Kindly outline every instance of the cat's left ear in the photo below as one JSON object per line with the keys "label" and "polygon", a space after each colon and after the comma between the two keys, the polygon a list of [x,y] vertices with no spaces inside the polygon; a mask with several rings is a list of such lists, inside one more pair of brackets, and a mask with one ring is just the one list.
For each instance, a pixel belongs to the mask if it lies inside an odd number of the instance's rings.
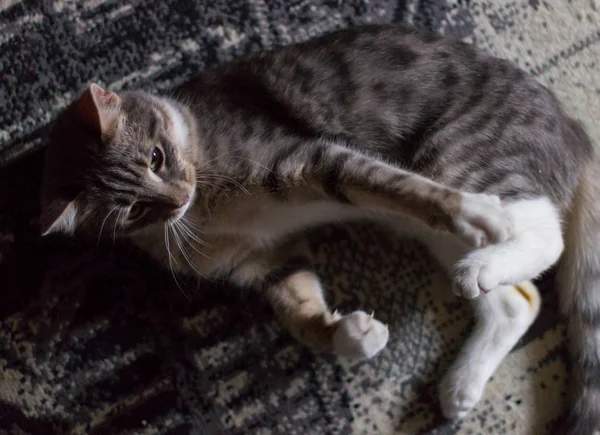
{"label": "cat's left ear", "polygon": [[115,134],[118,125],[119,115],[120,99],[116,93],[106,91],[97,84],[92,83],[75,103],[75,107],[76,113],[79,119],[87,128],[104,137],[109,137]]}
{"label": "cat's left ear", "polygon": [[62,233],[72,235],[75,231],[77,223],[77,205],[75,200],[69,202],[60,200],[52,202],[54,203],[42,207],[42,212],[40,220],[41,230],[41,235],[44,236],[54,233]]}

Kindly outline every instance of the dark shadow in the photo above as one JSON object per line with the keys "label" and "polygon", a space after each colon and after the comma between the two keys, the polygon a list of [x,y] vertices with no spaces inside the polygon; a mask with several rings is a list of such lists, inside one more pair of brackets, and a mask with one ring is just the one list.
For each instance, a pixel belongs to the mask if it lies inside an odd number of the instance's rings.
{"label": "dark shadow", "polygon": [[[112,434],[152,425],[180,433],[193,433],[203,427],[202,433],[222,433],[227,424],[228,408],[244,407],[246,402],[288,387],[291,379],[304,371],[308,389],[318,370],[312,353],[294,344],[290,364],[274,360],[279,352],[292,344],[293,340],[280,332],[274,322],[270,308],[250,290],[233,288],[224,284],[179,277],[179,284],[185,293],[176,285],[170,272],[163,269],[136,248],[120,242],[99,244],[59,237],[39,238],[37,229],[39,182],[42,155],[38,152],[3,170],[0,176],[0,272],[3,301],[0,305],[0,353],[6,362],[2,373],[18,373],[18,379],[3,379],[4,387],[15,391],[17,404],[0,402],[0,428],[18,428],[33,434],[64,434],[80,426],[88,434]],[[245,373],[249,380],[226,406],[219,404],[219,384],[238,373]],[[318,390],[285,403],[268,405],[279,413],[289,414],[317,398]],[[244,427],[258,429],[264,421],[250,419]],[[221,359],[211,362],[211,354],[202,354],[207,348]],[[324,411],[314,422],[330,418]],[[339,386],[339,400],[348,399]],[[339,376],[330,383],[342,383]],[[105,414],[105,407],[116,409]]]}

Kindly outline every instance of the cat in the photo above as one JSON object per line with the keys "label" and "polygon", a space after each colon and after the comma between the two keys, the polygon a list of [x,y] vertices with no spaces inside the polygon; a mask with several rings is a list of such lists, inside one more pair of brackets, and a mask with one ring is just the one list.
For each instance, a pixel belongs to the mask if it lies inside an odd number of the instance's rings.
{"label": "cat", "polygon": [[476,327],[440,384],[441,408],[447,418],[462,418],[479,400],[489,377],[537,316],[541,299],[531,281],[562,259],[559,280],[562,306],[568,318],[577,387],[566,433],[581,434],[600,428],[600,382],[600,343],[597,336],[600,303],[593,293],[600,277],[600,206],[599,165],[589,138],[579,123],[568,116],[551,92],[510,62],[489,56],[470,45],[401,25],[349,28],[302,43],[250,55],[223,66],[205,71],[164,97],[138,90],[117,94],[92,83],[57,119],[49,136],[42,190],[41,232],[98,237],[128,237],[170,269],[261,289],[290,333],[310,348],[351,358],[372,358],[386,346],[388,328],[366,312],[332,313],[326,303],[303,238],[303,229],[330,222],[369,218],[420,239],[452,277],[454,292],[473,301]]}

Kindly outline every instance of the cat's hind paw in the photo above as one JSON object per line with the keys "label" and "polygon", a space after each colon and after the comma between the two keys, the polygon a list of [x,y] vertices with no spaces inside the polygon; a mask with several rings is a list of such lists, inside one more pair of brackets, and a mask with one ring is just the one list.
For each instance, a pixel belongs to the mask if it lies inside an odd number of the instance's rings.
{"label": "cat's hind paw", "polygon": [[356,360],[372,358],[384,348],[387,343],[389,336],[389,332],[388,327],[370,315],[362,311],[356,311],[339,318],[336,323],[337,327],[334,333],[333,340],[333,347],[334,353],[340,356]]}
{"label": "cat's hind paw", "polygon": [[440,384],[440,403],[443,416],[450,420],[457,420],[465,417],[468,413],[479,401],[484,391],[478,383],[471,385],[460,379],[455,379],[456,373],[448,373]]}

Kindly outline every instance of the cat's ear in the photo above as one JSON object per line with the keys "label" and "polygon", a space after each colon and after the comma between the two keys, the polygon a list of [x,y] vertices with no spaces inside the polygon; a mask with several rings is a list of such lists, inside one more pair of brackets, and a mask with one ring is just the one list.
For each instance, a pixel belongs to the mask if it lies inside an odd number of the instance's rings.
{"label": "cat's ear", "polygon": [[44,236],[54,233],[62,233],[72,235],[76,229],[77,221],[77,208],[76,201],[74,200],[69,202],[65,201],[57,201],[47,207],[43,207],[40,221],[41,231],[41,235]]}
{"label": "cat's ear", "polygon": [[113,136],[118,126],[119,114],[120,98],[113,92],[106,91],[96,84],[91,84],[75,103],[75,107],[76,113],[80,120],[87,128],[104,137],[108,137]]}

